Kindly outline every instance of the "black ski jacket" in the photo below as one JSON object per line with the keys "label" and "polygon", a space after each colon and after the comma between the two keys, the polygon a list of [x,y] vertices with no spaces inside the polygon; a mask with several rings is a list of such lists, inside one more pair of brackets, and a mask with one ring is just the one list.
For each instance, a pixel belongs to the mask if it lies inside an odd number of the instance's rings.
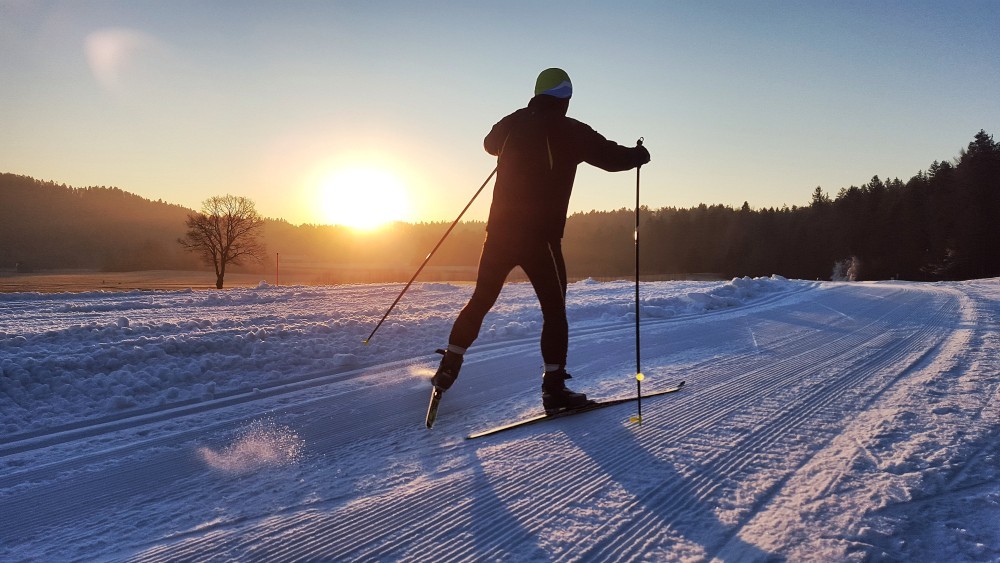
{"label": "black ski jacket", "polygon": [[535,240],[559,240],[563,235],[569,201],[578,164],[585,162],[611,172],[631,169],[648,162],[648,152],[643,148],[622,146],[606,138],[584,123],[566,116],[568,101],[545,95],[538,95],[531,99],[527,107],[518,110],[496,123],[484,141],[485,150],[498,158],[498,172],[487,227],[489,235]]}

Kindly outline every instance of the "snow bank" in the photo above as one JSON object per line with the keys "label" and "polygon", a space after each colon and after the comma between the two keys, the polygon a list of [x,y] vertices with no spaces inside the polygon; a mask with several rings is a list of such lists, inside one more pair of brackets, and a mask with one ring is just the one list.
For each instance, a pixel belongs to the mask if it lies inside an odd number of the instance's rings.
{"label": "snow bank", "polygon": [[[126,415],[134,411],[205,400],[390,361],[428,355],[445,342],[453,320],[471,294],[472,286],[435,283],[414,285],[368,347],[361,344],[403,286],[399,285],[354,285],[330,287],[271,286],[264,282],[255,287],[216,291],[36,294],[28,293],[0,294],[0,431],[9,436],[93,419]],[[775,276],[764,278],[737,278],[727,282],[643,282],[640,307],[644,318],[661,319],[738,307],[807,285]],[[634,284],[627,281],[604,283],[587,280],[570,285],[567,306],[572,327],[634,321]],[[485,320],[479,343],[538,337],[542,318],[530,283],[507,285],[493,310]]]}

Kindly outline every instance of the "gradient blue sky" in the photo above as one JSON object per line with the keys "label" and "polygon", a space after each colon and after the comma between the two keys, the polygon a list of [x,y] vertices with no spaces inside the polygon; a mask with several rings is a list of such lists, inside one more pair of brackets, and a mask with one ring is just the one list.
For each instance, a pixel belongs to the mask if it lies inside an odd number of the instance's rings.
{"label": "gradient blue sky", "polygon": [[[643,135],[654,160],[642,170],[643,203],[652,207],[709,204],[761,207],[807,204],[816,185],[835,195],[840,188],[864,183],[874,175],[907,179],[936,160],[953,159],[981,128],[996,136],[1000,121],[1000,1],[804,1],[456,2],[308,1],[0,1],[0,170],[77,186],[104,185],[194,208],[209,196],[230,193],[252,197],[263,215],[301,223],[323,223],[321,179],[337,167],[360,163],[385,168],[404,179],[414,209],[410,220],[452,220],[496,162],[482,151],[482,139],[496,120],[528,102],[537,72],[552,65],[566,69],[575,83],[570,115],[628,146]],[[611,174],[581,165],[571,207],[574,212],[634,205],[634,173]],[[486,218],[488,196],[471,209],[469,218]]]}

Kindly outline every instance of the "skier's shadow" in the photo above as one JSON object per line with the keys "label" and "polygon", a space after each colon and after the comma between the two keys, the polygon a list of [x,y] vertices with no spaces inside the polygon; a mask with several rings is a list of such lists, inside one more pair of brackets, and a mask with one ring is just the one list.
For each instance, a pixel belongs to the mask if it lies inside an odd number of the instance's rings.
{"label": "skier's shadow", "polygon": [[[738,554],[738,561],[753,561],[782,562],[785,558],[769,553],[740,539],[734,528],[720,521],[706,500],[698,495],[697,487],[680,473],[669,463],[655,457],[638,442],[634,433],[620,424],[612,424],[596,434],[579,427],[566,429],[566,435],[602,469],[611,480],[625,489],[636,500],[646,519],[653,518],[661,530],[667,530],[703,547],[711,560],[724,547],[727,554]],[[617,448],[616,455],[608,455],[607,446],[610,442]],[[602,541],[593,547],[591,553],[599,553],[604,546]],[[662,514],[667,506],[672,507],[669,514]]]}

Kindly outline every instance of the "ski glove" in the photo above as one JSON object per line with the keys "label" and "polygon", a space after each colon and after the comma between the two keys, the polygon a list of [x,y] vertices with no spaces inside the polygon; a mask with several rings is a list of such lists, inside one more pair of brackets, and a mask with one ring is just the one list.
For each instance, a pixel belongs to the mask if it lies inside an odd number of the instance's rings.
{"label": "ski glove", "polygon": [[640,166],[647,163],[651,160],[649,151],[642,145],[636,145],[635,149],[637,153],[637,162],[638,162],[636,166]]}

